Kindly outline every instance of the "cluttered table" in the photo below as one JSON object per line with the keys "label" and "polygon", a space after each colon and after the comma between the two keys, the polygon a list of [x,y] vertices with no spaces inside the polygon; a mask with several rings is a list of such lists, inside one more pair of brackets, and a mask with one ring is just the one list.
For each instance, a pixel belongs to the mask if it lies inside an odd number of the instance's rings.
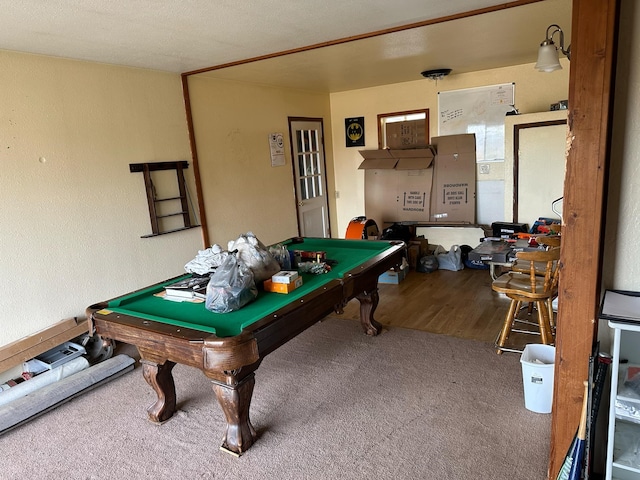
{"label": "cluttered table", "polygon": [[474,261],[479,261],[489,265],[491,277],[495,280],[500,274],[502,268],[511,268],[516,259],[516,253],[520,251],[532,251],[540,249],[537,245],[531,247],[528,239],[508,239],[488,237],[478,246],[469,252],[469,260]]}
{"label": "cluttered table", "polygon": [[378,302],[378,276],[403,262],[405,247],[404,242],[304,238],[282,243],[290,250],[321,251],[334,263],[330,272],[322,275],[301,273],[303,284],[286,295],[260,290],[255,301],[236,311],[220,314],[206,310],[204,303],[172,302],[159,295],[167,285],[186,277],[179,276],[89,307],[87,313],[90,330],[105,338],[136,345],[140,354],[144,377],[157,394],[157,401],[147,409],[149,418],[158,424],[168,420],[176,410],[176,395],[172,369],[178,363],[198,368],[213,381],[215,394],[225,414],[227,425],[221,449],[238,455],[247,450],[256,440],[256,433],[249,419],[249,409],[255,382],[254,373],[264,357],[333,311],[339,312],[350,299],[357,298],[360,302],[361,325],[367,335],[377,335],[382,327],[372,318]]}

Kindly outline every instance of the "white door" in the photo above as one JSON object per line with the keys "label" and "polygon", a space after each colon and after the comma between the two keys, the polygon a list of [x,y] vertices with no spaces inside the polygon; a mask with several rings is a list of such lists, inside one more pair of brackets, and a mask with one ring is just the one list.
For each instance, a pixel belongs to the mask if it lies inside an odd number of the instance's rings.
{"label": "white door", "polygon": [[298,218],[300,236],[330,238],[330,233],[327,192],[326,187],[326,172],[323,142],[323,124],[321,119],[289,119],[290,136],[292,144],[292,150]]}

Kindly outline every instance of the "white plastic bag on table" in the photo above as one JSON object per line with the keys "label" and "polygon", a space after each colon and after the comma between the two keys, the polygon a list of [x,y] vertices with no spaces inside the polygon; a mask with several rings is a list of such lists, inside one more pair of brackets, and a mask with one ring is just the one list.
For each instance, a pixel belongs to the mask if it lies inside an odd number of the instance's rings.
{"label": "white plastic bag on table", "polygon": [[441,270],[445,270],[458,271],[463,269],[464,265],[462,261],[462,251],[458,245],[453,245],[449,251],[450,252],[443,253],[436,255],[438,263],[438,268]]}
{"label": "white plastic bag on table", "polygon": [[258,294],[252,271],[240,263],[234,253],[230,253],[212,275],[206,289],[206,300],[205,305],[207,309],[215,313],[226,313],[238,310],[255,299]]}
{"label": "white plastic bag on table", "polygon": [[228,252],[222,250],[221,245],[215,244],[205,250],[200,250],[194,259],[187,263],[184,268],[186,272],[200,275],[204,275],[210,273],[220,266],[228,254]]}
{"label": "white plastic bag on table", "polygon": [[281,270],[280,264],[278,262],[268,250],[255,236],[251,231],[247,233],[239,236],[237,240],[228,242],[228,251],[231,252],[237,250],[239,261],[247,267],[253,272],[255,282],[258,283],[271,278],[271,276]]}

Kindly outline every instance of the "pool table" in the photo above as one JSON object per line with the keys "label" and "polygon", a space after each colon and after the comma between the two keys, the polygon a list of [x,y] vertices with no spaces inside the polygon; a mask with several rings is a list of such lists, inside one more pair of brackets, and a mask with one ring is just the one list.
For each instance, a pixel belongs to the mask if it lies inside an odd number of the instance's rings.
{"label": "pool table", "polygon": [[173,302],[156,295],[164,290],[164,286],[184,277],[179,276],[101,303],[88,306],[87,311],[90,332],[96,333],[106,341],[119,341],[136,346],[140,354],[143,376],[157,394],[157,401],[146,410],[152,422],[162,423],[172,416],[176,408],[176,395],[172,369],[178,363],[199,368],[212,381],[215,394],[225,416],[227,425],[221,449],[240,456],[255,442],[256,433],[249,419],[249,409],[255,382],[255,372],[264,357],[333,311],[340,313],[350,299],[357,298],[360,302],[361,325],[367,335],[377,335],[382,327],[373,317],[379,298],[377,285],[378,275],[401,263],[406,250],[403,242],[336,239],[300,238],[283,242],[289,250],[323,251],[334,265],[329,273],[318,275],[302,273],[303,286],[287,294],[266,292],[260,288],[256,300],[237,311],[221,314],[208,311],[203,303]]}

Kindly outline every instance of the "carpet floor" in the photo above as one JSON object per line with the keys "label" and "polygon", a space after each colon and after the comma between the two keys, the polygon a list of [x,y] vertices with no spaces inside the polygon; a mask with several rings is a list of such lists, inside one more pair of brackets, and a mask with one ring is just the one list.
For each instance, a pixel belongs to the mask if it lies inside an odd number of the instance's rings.
{"label": "carpet floor", "polygon": [[551,416],[529,412],[524,406],[521,368],[518,355],[496,355],[492,344],[402,328],[389,328],[376,337],[366,337],[356,321],[329,317],[267,356],[256,373],[256,383],[251,408],[251,420],[260,438],[240,459],[219,450],[225,422],[208,380],[199,370],[179,365],[173,369],[178,399],[178,412],[167,422],[158,426],[147,420],[146,407],[155,401],[155,394],[143,379],[140,368],[95,389],[0,437],[0,456],[4,459],[0,477],[4,479],[45,479],[60,478],[89,479],[414,479],[535,480],[547,477]]}

